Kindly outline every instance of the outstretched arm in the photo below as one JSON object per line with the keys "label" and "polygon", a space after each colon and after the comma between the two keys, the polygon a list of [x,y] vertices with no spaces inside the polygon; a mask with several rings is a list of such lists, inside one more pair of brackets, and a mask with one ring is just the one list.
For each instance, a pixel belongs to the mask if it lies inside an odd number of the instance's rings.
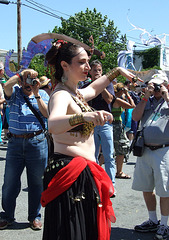
{"label": "outstretched arm", "polygon": [[83,89],[81,89],[81,93],[82,93],[86,101],[88,101],[94,98],[100,94],[110,83],[111,82],[118,76],[121,75],[125,77],[131,81],[132,82],[135,75],[130,72],[124,68],[118,67],[116,68],[115,68],[108,73],[102,76],[93,82],[87,87]]}
{"label": "outstretched arm", "polygon": [[154,88],[153,84],[149,84],[147,88],[145,88],[145,95],[139,103],[137,104],[132,113],[132,118],[134,121],[138,121],[142,118],[144,111],[146,105],[149,98],[152,94],[154,90]]}

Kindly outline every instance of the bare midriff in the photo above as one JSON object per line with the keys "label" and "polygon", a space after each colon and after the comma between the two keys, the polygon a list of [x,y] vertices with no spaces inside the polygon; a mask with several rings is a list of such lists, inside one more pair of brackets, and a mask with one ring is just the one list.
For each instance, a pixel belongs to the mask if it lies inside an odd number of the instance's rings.
{"label": "bare midriff", "polygon": [[67,132],[67,133],[55,135],[53,133],[54,147],[54,151],[55,153],[59,153],[74,157],[79,156],[81,156],[87,159],[92,161],[96,161],[95,156],[95,150],[94,139],[92,133],[90,136],[86,137],[82,137],[82,135],[78,132]]}

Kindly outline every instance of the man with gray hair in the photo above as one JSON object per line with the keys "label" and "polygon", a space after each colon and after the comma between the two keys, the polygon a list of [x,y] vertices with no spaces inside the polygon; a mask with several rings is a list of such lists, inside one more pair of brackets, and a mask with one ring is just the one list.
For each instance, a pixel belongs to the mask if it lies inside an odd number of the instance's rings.
{"label": "man with gray hair", "polygon": [[[142,191],[147,208],[149,216],[149,220],[144,222],[140,225],[135,225],[135,230],[139,232],[156,232],[154,240],[163,240],[168,238],[169,234],[169,228],[167,224],[168,220],[169,212],[169,96],[168,91],[166,84],[168,85],[168,81],[167,77],[161,74],[154,74],[145,89],[145,95],[133,111],[133,118],[136,122],[140,120],[141,130],[144,126],[144,134],[145,148],[142,156],[137,158],[132,188],[138,191]],[[162,220],[158,221],[156,211],[156,195],[160,197],[160,203],[161,219]]]}

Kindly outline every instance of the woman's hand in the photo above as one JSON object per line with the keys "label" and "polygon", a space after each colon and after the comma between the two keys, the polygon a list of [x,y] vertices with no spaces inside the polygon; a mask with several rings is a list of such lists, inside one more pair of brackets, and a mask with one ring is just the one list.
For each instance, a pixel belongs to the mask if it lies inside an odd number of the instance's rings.
{"label": "woman's hand", "polygon": [[96,125],[100,125],[102,126],[108,121],[110,123],[112,123],[113,119],[113,115],[110,113],[106,111],[102,110],[101,111],[89,112],[87,112],[83,114],[84,116],[84,120],[88,122],[93,122],[95,126]]}
{"label": "woman's hand", "polygon": [[127,78],[128,79],[134,84],[135,81],[145,82],[143,80],[138,77],[137,77],[132,73],[126,69],[121,67],[119,67],[117,68],[121,75]]}

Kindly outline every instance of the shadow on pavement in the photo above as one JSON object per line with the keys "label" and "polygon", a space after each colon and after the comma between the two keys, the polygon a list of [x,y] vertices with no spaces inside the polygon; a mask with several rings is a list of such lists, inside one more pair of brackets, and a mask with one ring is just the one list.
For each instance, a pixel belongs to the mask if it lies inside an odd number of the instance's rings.
{"label": "shadow on pavement", "polygon": [[155,234],[156,233],[141,233],[137,232],[132,229],[120,228],[111,228],[111,236],[110,240],[150,240],[154,238]]}
{"label": "shadow on pavement", "polygon": [[18,230],[25,229],[30,227],[30,224],[27,222],[15,222],[10,226],[8,226],[7,230]]}
{"label": "shadow on pavement", "polygon": [[127,162],[126,165],[135,165],[137,163],[133,162]]}

